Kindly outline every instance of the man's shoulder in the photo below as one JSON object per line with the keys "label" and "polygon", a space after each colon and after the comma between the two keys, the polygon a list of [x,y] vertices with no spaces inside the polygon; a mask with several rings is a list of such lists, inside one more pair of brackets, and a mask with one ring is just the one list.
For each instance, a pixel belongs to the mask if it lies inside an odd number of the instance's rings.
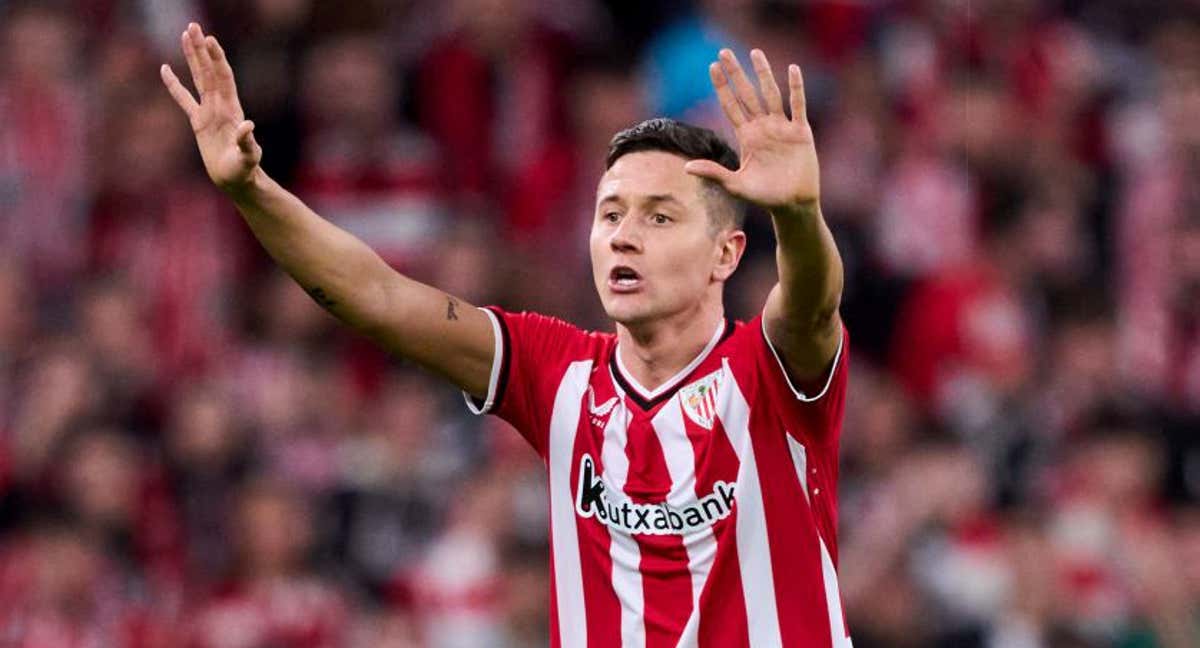
{"label": "man's shoulder", "polygon": [[546,354],[542,359],[549,360],[555,351],[578,357],[574,359],[598,358],[608,352],[616,344],[616,335],[612,332],[589,330],[558,317],[533,311],[511,311],[495,306],[490,306],[485,309],[491,311],[503,326],[505,335],[510,338],[509,343],[519,347],[537,349]]}
{"label": "man's shoulder", "polygon": [[756,342],[761,339],[762,331],[762,318],[761,314],[747,320],[727,319],[725,332],[717,348],[717,354],[731,359],[751,356],[755,349]]}

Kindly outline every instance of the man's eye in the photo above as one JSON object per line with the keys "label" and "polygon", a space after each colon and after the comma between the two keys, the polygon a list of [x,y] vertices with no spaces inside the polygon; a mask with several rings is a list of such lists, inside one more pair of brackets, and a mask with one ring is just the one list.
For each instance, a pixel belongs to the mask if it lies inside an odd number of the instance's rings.
{"label": "man's eye", "polygon": [[609,222],[616,223],[620,218],[620,214],[617,212],[607,212],[603,214],[602,219]]}
{"label": "man's eye", "polygon": [[660,225],[669,223],[671,220],[667,215],[661,214],[654,214],[652,218],[653,222]]}

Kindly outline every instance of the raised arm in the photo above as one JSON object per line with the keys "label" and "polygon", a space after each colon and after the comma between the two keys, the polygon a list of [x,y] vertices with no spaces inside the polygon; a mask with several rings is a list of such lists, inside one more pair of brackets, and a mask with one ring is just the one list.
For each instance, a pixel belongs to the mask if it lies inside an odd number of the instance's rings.
{"label": "raised arm", "polygon": [[790,65],[788,71],[791,117],[784,112],[784,100],[765,55],[759,50],[752,50],[751,57],[762,94],[761,99],[731,51],[725,48],[710,66],[710,76],[723,110],[734,128],[741,155],[741,168],[735,172],[711,161],[689,161],[687,171],[722,184],[730,193],[767,209],[771,214],[778,243],[776,255],[780,282],[772,289],[764,309],[764,322],[769,341],[779,350],[793,379],[808,382],[825,376],[841,342],[841,320],[838,312],[843,284],[842,263],[833,238],[821,214],[819,202],[819,171],[812,130],[807,120],[801,71],[797,65]]}
{"label": "raised arm", "polygon": [[219,43],[193,22],[181,36],[182,46],[200,101],[193,97],[167,65],[161,67],[162,80],[191,123],[206,170],[214,183],[230,196],[258,240],[281,267],[291,275],[314,300],[338,318],[377,341],[388,350],[416,362],[481,398],[487,391],[494,350],[494,334],[487,315],[456,298],[399,274],[360,240],[323,219],[265,174],[259,163],[263,152],[253,137],[254,124],[245,119],[238,97],[232,70]]}

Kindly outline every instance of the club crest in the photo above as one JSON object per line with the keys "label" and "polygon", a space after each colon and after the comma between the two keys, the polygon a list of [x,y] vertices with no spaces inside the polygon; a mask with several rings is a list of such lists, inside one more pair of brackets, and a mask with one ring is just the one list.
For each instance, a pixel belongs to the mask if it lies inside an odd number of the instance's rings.
{"label": "club crest", "polygon": [[712,430],[716,412],[716,403],[717,391],[723,376],[723,370],[718,370],[692,383],[680,391],[680,398],[682,409],[691,420],[705,429]]}

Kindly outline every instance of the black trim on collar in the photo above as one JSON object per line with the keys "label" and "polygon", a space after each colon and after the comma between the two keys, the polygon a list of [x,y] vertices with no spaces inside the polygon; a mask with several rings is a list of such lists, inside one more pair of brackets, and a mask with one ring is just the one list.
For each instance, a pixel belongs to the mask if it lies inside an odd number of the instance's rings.
{"label": "black trim on collar", "polygon": [[[733,323],[730,319],[726,317],[725,320],[725,329],[717,345],[718,346],[732,336],[735,330],[735,327]],[[714,350],[716,348],[714,345]]]}
{"label": "black trim on collar", "polygon": [[[680,378],[675,385],[654,397],[650,399],[643,397],[638,389],[631,385],[623,375],[616,361],[617,346],[614,346],[610,355],[609,362],[610,371],[614,379],[620,386],[627,396],[644,411],[649,411],[661,404],[675,395],[678,390],[687,383],[686,379],[690,373]],[[725,328],[718,342],[709,351],[710,356],[718,347],[733,334],[735,328],[731,320],[725,317]],[[697,365],[691,372],[692,374],[701,365]]]}

